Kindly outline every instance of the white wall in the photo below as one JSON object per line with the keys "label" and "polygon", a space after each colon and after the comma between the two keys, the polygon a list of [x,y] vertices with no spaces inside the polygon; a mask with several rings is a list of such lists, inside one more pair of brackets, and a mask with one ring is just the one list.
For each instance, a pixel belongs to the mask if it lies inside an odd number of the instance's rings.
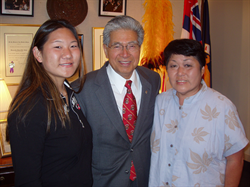
{"label": "white wall", "polygon": [[[250,0],[208,0],[210,11],[210,27],[212,54],[212,74],[213,88],[225,95],[235,104],[238,109],[239,114],[246,131],[248,139],[250,139],[250,66]],[[108,17],[98,17],[98,4],[99,0],[87,0],[88,6],[88,13],[86,18],[81,24],[77,26],[77,29],[80,34],[84,34],[84,48],[87,71],[92,71],[92,27],[104,27],[107,22],[112,18]],[[0,15],[0,23],[27,24],[41,24],[49,18],[46,8],[46,0],[35,0],[34,17],[4,16]],[[174,29],[175,33],[174,38],[179,38],[181,33],[184,0],[171,0],[173,11],[173,21],[175,25]],[[127,15],[131,16],[141,22],[144,14],[144,10],[143,6],[144,0],[127,0]],[[250,162],[250,149],[249,145],[245,152],[245,158]]]}

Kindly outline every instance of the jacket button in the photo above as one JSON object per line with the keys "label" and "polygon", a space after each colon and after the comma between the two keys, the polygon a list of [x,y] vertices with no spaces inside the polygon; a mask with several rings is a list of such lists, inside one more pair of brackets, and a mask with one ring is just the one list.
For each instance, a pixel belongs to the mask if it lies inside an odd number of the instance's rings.
{"label": "jacket button", "polygon": [[130,172],[127,170],[125,170],[125,173],[128,174]]}
{"label": "jacket button", "polygon": [[131,148],[130,151],[133,152],[133,148]]}

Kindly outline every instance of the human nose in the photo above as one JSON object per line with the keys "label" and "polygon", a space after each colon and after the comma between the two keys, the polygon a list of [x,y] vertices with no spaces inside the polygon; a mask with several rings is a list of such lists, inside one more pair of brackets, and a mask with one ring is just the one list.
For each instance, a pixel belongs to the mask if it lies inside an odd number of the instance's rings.
{"label": "human nose", "polygon": [[72,57],[72,53],[70,49],[71,48],[65,48],[63,51],[63,58],[71,58]]}
{"label": "human nose", "polygon": [[184,74],[185,70],[183,67],[178,67],[178,75],[180,76]]}
{"label": "human nose", "polygon": [[121,49],[120,56],[121,54],[124,58],[125,57],[130,55],[128,48],[128,46],[122,46],[122,51]]}

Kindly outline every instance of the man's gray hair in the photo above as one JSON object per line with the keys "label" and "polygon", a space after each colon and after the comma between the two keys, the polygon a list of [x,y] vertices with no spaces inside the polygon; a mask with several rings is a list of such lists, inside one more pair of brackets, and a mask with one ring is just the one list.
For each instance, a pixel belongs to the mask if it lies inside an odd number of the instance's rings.
{"label": "man's gray hair", "polygon": [[132,30],[136,32],[138,37],[138,42],[139,46],[141,46],[143,42],[144,36],[144,31],[142,26],[138,21],[133,18],[129,16],[117,16],[109,21],[106,25],[103,32],[103,45],[104,43],[107,47],[109,45],[110,39],[110,34],[113,30],[114,31],[121,29],[128,30]]}

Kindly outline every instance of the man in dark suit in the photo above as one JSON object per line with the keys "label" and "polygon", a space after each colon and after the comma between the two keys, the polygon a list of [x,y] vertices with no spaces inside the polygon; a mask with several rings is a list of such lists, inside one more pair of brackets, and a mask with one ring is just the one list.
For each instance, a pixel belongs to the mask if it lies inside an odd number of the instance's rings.
{"label": "man in dark suit", "polygon": [[[86,117],[92,128],[93,134],[93,158],[92,162],[93,182],[93,187],[126,187],[130,186],[135,187],[148,187],[150,159],[150,137],[153,120],[155,98],[159,91],[160,85],[160,78],[158,74],[144,67],[138,66],[140,55],[140,48],[143,41],[144,33],[143,29],[140,23],[134,19],[128,16],[117,16],[108,22],[103,33],[103,45],[106,56],[109,59],[100,70],[94,71],[87,74],[85,84],[82,91],[77,95],[78,101]],[[134,128],[129,135],[126,133],[127,128],[124,122],[124,106],[123,101],[128,89],[124,86],[127,80],[132,80],[131,89],[136,100],[137,114],[136,122],[133,126]],[[77,85],[76,81],[73,86]]]}

